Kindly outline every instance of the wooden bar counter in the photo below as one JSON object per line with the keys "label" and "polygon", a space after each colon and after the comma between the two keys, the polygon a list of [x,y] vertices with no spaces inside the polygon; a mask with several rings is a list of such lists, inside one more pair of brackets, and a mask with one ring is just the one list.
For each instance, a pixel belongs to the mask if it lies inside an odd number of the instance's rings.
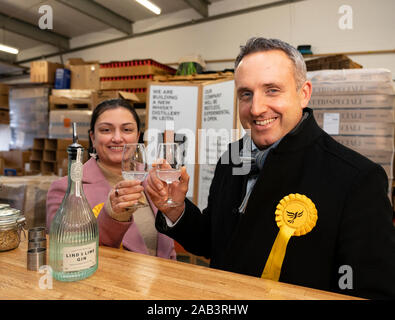
{"label": "wooden bar counter", "polygon": [[53,279],[51,289],[40,287],[40,277],[42,283],[46,274],[27,270],[27,239],[20,243],[19,248],[5,252],[0,252],[0,300],[32,300],[36,299],[45,300],[77,300],[81,299],[96,300],[102,299],[131,300],[261,300],[269,299],[294,300],[300,299],[307,300],[313,299],[332,300],[347,300],[356,298],[328,292],[232,273],[176,261],[169,260],[107,247],[99,247],[99,266],[97,271],[90,277],[81,281],[73,282],[61,282]]}

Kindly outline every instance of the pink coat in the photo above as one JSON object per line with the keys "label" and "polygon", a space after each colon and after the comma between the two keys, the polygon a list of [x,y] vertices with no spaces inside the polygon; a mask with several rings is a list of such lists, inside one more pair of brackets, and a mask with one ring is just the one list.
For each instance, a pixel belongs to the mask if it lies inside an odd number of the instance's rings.
{"label": "pink coat", "polygon": [[[99,244],[107,246],[119,248],[121,244],[125,248],[131,251],[145,254],[149,254],[143,239],[136,225],[132,222],[120,222],[111,218],[106,211],[103,205],[97,218],[99,229]],[[86,197],[91,207],[94,208],[98,205],[106,202],[109,193],[111,188],[97,164],[95,159],[89,159],[83,166],[83,189]],[[52,183],[47,195],[46,210],[47,213],[46,218],[47,230],[49,231],[50,225],[53,218],[62,201],[66,191],[68,182],[66,176]],[[163,234],[158,232],[157,243],[157,257],[175,259],[176,255],[174,247],[174,241],[170,238]],[[147,194],[146,195],[155,216],[158,210],[153,204]]]}

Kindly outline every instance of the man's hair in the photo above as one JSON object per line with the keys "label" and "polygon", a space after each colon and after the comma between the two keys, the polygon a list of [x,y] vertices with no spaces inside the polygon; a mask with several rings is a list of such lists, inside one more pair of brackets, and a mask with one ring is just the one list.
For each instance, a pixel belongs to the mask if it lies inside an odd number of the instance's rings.
{"label": "man's hair", "polygon": [[249,39],[245,45],[240,47],[240,52],[235,61],[235,69],[246,55],[257,52],[269,51],[274,50],[280,50],[284,52],[292,62],[294,66],[294,75],[297,91],[301,88],[303,84],[306,80],[306,65],[302,55],[299,51],[292,46],[285,42],[277,39],[268,39],[261,37],[254,37]]}

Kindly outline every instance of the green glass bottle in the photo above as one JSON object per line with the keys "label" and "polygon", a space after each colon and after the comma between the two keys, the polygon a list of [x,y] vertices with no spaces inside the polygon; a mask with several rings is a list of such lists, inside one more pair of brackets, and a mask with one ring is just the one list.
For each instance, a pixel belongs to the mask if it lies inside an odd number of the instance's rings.
{"label": "green glass bottle", "polygon": [[49,263],[52,269],[52,274],[55,279],[62,281],[76,281],[81,280],[90,276],[97,270],[98,264],[98,254],[99,234],[97,221],[87,200],[84,194],[82,186],[82,161],[83,147],[77,143],[76,124],[73,122],[73,143],[68,148],[68,185],[66,193],[60,206],[50,226],[49,239]]}

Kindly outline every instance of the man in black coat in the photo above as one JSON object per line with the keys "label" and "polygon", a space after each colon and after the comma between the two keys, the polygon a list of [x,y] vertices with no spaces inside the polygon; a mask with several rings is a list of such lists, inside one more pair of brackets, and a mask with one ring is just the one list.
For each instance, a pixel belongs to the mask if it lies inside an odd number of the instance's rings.
{"label": "man in black coat", "polygon": [[[160,181],[153,170],[149,174],[147,190],[160,211],[156,218],[156,226],[159,231],[173,238],[191,253],[209,258],[211,267],[248,275],[272,279],[303,286],[369,298],[395,298],[395,229],[392,222],[393,211],[387,195],[388,179],[382,167],[338,143],[321,129],[315,121],[312,110],[307,107],[311,94],[311,83],[306,80],[306,68],[303,58],[296,49],[277,39],[251,38],[242,49],[235,64],[235,81],[239,103],[239,113],[242,126],[251,134],[230,145],[228,150],[218,162],[210,189],[207,208],[202,212],[186,198],[189,177],[183,168],[179,182],[173,184],[173,198],[181,203],[179,207],[166,208],[160,204],[167,196],[167,185]],[[249,137],[253,140],[248,147],[257,150],[256,165],[260,170],[254,175],[242,173],[239,156],[248,145]]]}

